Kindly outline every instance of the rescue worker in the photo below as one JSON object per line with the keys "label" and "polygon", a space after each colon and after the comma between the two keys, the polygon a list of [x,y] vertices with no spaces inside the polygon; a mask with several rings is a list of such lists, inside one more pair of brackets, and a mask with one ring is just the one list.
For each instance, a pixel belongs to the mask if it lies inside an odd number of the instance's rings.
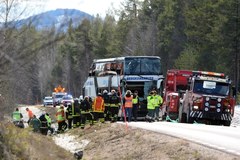
{"label": "rescue worker", "polygon": [[94,99],[92,107],[93,111],[92,111],[94,119],[94,123],[97,123],[99,121],[103,123],[105,122],[104,115],[104,111],[105,109],[104,104],[104,100],[101,93],[98,93],[97,97]]}
{"label": "rescue worker", "polygon": [[67,126],[66,125],[65,119],[64,115],[65,117],[64,112],[64,108],[65,107],[61,106],[60,107],[57,111],[56,115],[58,124],[58,133],[61,133],[65,131],[63,130],[65,130]]}
{"label": "rescue worker", "polygon": [[52,120],[48,113],[47,114],[46,112],[45,117],[47,121],[48,130],[51,132],[52,135],[54,132],[54,130],[51,126]]}
{"label": "rescue worker", "polygon": [[140,104],[138,95],[138,91],[135,91],[133,95],[133,100],[132,101],[133,105],[132,112],[135,123],[137,121],[138,113],[138,109],[140,108]]}
{"label": "rescue worker", "polygon": [[147,106],[148,112],[146,117],[146,121],[151,122],[155,121],[154,120],[155,107],[154,104],[154,95],[153,97],[154,92],[152,91],[151,91],[148,96],[147,99]]}
{"label": "rescue worker", "polygon": [[24,124],[22,119],[23,117],[23,116],[20,112],[18,108],[16,108],[16,110],[12,113],[12,117],[14,125],[20,128],[24,128]]}
{"label": "rescue worker", "polygon": [[154,105],[155,109],[154,113],[155,111],[154,116],[156,121],[157,121],[161,120],[159,118],[160,106],[162,105],[163,101],[162,97],[158,94],[157,95],[157,91],[155,90],[153,91],[154,95],[153,93],[154,101]]}
{"label": "rescue worker", "polygon": [[72,118],[73,122],[73,128],[79,127],[80,125],[81,117],[80,104],[78,100],[76,99],[75,99],[73,104],[72,107],[72,114],[73,120]]}
{"label": "rescue worker", "polygon": [[42,114],[39,118],[39,119],[41,122],[40,132],[44,135],[47,135],[48,129],[48,123],[46,117],[45,119],[45,114]]}
{"label": "rescue worker", "polygon": [[105,108],[104,113],[105,121],[111,120],[110,119],[110,104],[109,103],[110,95],[108,95],[108,91],[106,90],[103,91],[103,96],[102,94],[104,101],[104,106]]}
{"label": "rescue worker", "polygon": [[124,106],[123,104],[124,107],[125,115],[127,118],[128,122],[131,122],[132,114],[132,110],[133,104],[132,102],[133,98],[131,94],[131,92],[132,91],[128,90],[127,89],[126,94],[123,101]]}
{"label": "rescue worker", "polygon": [[93,117],[91,113],[90,114],[91,106],[91,105],[89,101],[89,97],[87,96],[85,96],[83,101],[82,101],[80,106],[81,114],[81,122],[80,124],[82,129],[84,129],[87,122],[88,121],[92,121],[89,123],[91,123],[90,125],[94,124],[93,123]]}
{"label": "rescue worker", "polygon": [[32,119],[34,114],[33,113],[29,108],[26,108],[26,110],[28,114],[29,119],[28,119],[27,123],[29,124],[30,120]]}
{"label": "rescue worker", "polygon": [[33,132],[40,132],[41,122],[36,116],[37,115],[33,115],[33,116],[30,121],[29,124],[29,125],[33,130]]}
{"label": "rescue worker", "polygon": [[68,122],[68,129],[71,129],[72,127],[73,113],[73,107],[71,103],[67,103],[66,116],[66,118]]}
{"label": "rescue worker", "polygon": [[118,117],[119,108],[121,104],[120,98],[118,97],[116,92],[117,91],[113,90],[111,92],[110,100],[109,98],[110,106],[110,114],[111,122],[116,122]]}

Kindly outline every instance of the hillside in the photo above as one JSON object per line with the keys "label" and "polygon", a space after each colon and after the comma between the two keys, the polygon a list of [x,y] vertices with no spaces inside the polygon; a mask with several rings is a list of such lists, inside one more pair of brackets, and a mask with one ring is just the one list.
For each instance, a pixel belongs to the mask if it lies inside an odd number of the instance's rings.
{"label": "hillside", "polygon": [[82,20],[87,19],[91,20],[93,17],[87,13],[74,9],[57,9],[55,10],[49,11],[39,14],[29,17],[30,18],[20,20],[15,23],[17,23],[17,27],[22,27],[20,26],[31,24],[31,25],[36,27],[39,30],[52,28],[53,26],[57,29],[55,30],[60,30],[58,29],[65,31],[68,25],[68,23],[71,19],[74,27],[80,24]]}

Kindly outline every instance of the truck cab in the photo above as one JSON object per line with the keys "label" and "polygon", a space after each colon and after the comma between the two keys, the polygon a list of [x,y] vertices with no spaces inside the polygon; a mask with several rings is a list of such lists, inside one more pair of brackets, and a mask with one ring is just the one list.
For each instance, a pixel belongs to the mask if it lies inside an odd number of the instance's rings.
{"label": "truck cab", "polygon": [[182,101],[181,101],[179,113],[180,121],[183,122],[187,122],[191,123],[194,122],[198,122],[208,124],[212,124],[230,126],[232,118],[234,113],[235,99],[234,91],[232,87],[232,83],[230,79],[222,73],[209,72],[201,71],[193,71],[193,75],[189,79],[189,90],[185,94]]}

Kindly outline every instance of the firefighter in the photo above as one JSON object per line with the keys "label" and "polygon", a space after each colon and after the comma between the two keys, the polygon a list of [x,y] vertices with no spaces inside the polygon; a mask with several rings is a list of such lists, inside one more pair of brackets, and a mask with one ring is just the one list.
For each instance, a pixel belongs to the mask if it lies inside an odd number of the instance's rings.
{"label": "firefighter", "polygon": [[82,129],[84,129],[87,122],[90,121],[91,121],[91,124],[89,125],[93,125],[93,119],[94,119],[92,114],[90,113],[91,109],[91,105],[89,101],[89,97],[87,96],[85,96],[83,101],[82,101],[80,106],[81,114],[81,121],[80,125]]}
{"label": "firefighter", "polygon": [[20,128],[24,128],[24,124],[22,119],[23,117],[22,112],[21,114],[18,108],[16,108],[16,110],[12,113],[12,117],[14,125]]}
{"label": "firefighter", "polygon": [[119,108],[121,104],[120,99],[115,90],[112,90],[111,93],[110,100],[109,98],[110,106],[110,116],[111,122],[116,122],[118,117]]}
{"label": "firefighter", "polygon": [[60,107],[57,112],[56,114],[58,125],[58,133],[61,133],[65,131],[63,130],[65,130],[67,126],[65,121],[64,108],[65,107],[61,106]]}
{"label": "firefighter", "polygon": [[41,122],[40,132],[44,135],[47,135],[48,129],[48,123],[44,113],[39,117],[39,119]]}
{"label": "firefighter", "polygon": [[68,122],[68,129],[71,129],[72,127],[73,113],[73,107],[71,103],[67,103],[66,116],[66,118]]}
{"label": "firefighter", "polygon": [[123,101],[124,107],[125,115],[127,118],[129,123],[130,121],[131,123],[132,113],[133,101],[132,103],[133,98],[131,94],[131,92],[132,91],[128,90],[127,89],[126,94]]}
{"label": "firefighter", "polygon": [[153,91],[154,103],[155,110],[154,113],[155,111],[154,116],[156,121],[157,121],[161,120],[159,118],[160,106],[162,105],[163,101],[162,97],[158,94],[157,95],[157,91],[155,90]]}
{"label": "firefighter", "polygon": [[139,99],[138,95],[138,91],[136,90],[133,95],[133,101],[132,99],[133,107],[132,112],[135,123],[137,120],[138,115],[137,115],[139,107],[140,107]]}
{"label": "firefighter", "polygon": [[104,111],[105,109],[104,104],[104,100],[101,93],[98,93],[97,97],[94,99],[92,107],[93,111],[94,123],[97,123],[99,121],[102,123],[104,123],[105,119],[104,118]]}
{"label": "firefighter", "polygon": [[80,125],[81,117],[80,104],[78,100],[76,99],[75,98],[73,105],[72,106],[72,110],[73,124],[73,128],[79,127]]}
{"label": "firefighter", "polygon": [[151,122],[155,121],[154,120],[155,107],[154,104],[154,95],[153,97],[154,92],[152,91],[151,91],[148,96],[147,99],[147,106],[148,112],[146,117],[146,121]]}
{"label": "firefighter", "polygon": [[103,96],[102,94],[104,101],[104,106],[105,108],[104,113],[105,121],[106,121],[110,120],[110,105],[109,107],[110,103],[109,105],[109,99],[110,95],[108,95],[108,91],[106,90],[104,90],[103,92]]}

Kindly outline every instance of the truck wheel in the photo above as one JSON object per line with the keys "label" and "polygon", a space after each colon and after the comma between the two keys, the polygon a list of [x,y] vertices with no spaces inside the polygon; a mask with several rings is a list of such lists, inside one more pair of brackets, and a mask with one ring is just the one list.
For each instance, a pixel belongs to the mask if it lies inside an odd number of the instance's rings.
{"label": "truck wheel", "polygon": [[188,118],[188,123],[193,123],[194,121],[195,120],[191,117]]}
{"label": "truck wheel", "polygon": [[231,125],[231,121],[224,121],[223,124],[225,126],[230,126]]}
{"label": "truck wheel", "polygon": [[182,113],[181,123],[187,123],[187,114],[186,113]]}
{"label": "truck wheel", "polygon": [[185,113],[183,113],[183,105],[181,104],[179,104],[179,116],[178,114],[179,123],[186,123],[187,121],[187,114]]}

